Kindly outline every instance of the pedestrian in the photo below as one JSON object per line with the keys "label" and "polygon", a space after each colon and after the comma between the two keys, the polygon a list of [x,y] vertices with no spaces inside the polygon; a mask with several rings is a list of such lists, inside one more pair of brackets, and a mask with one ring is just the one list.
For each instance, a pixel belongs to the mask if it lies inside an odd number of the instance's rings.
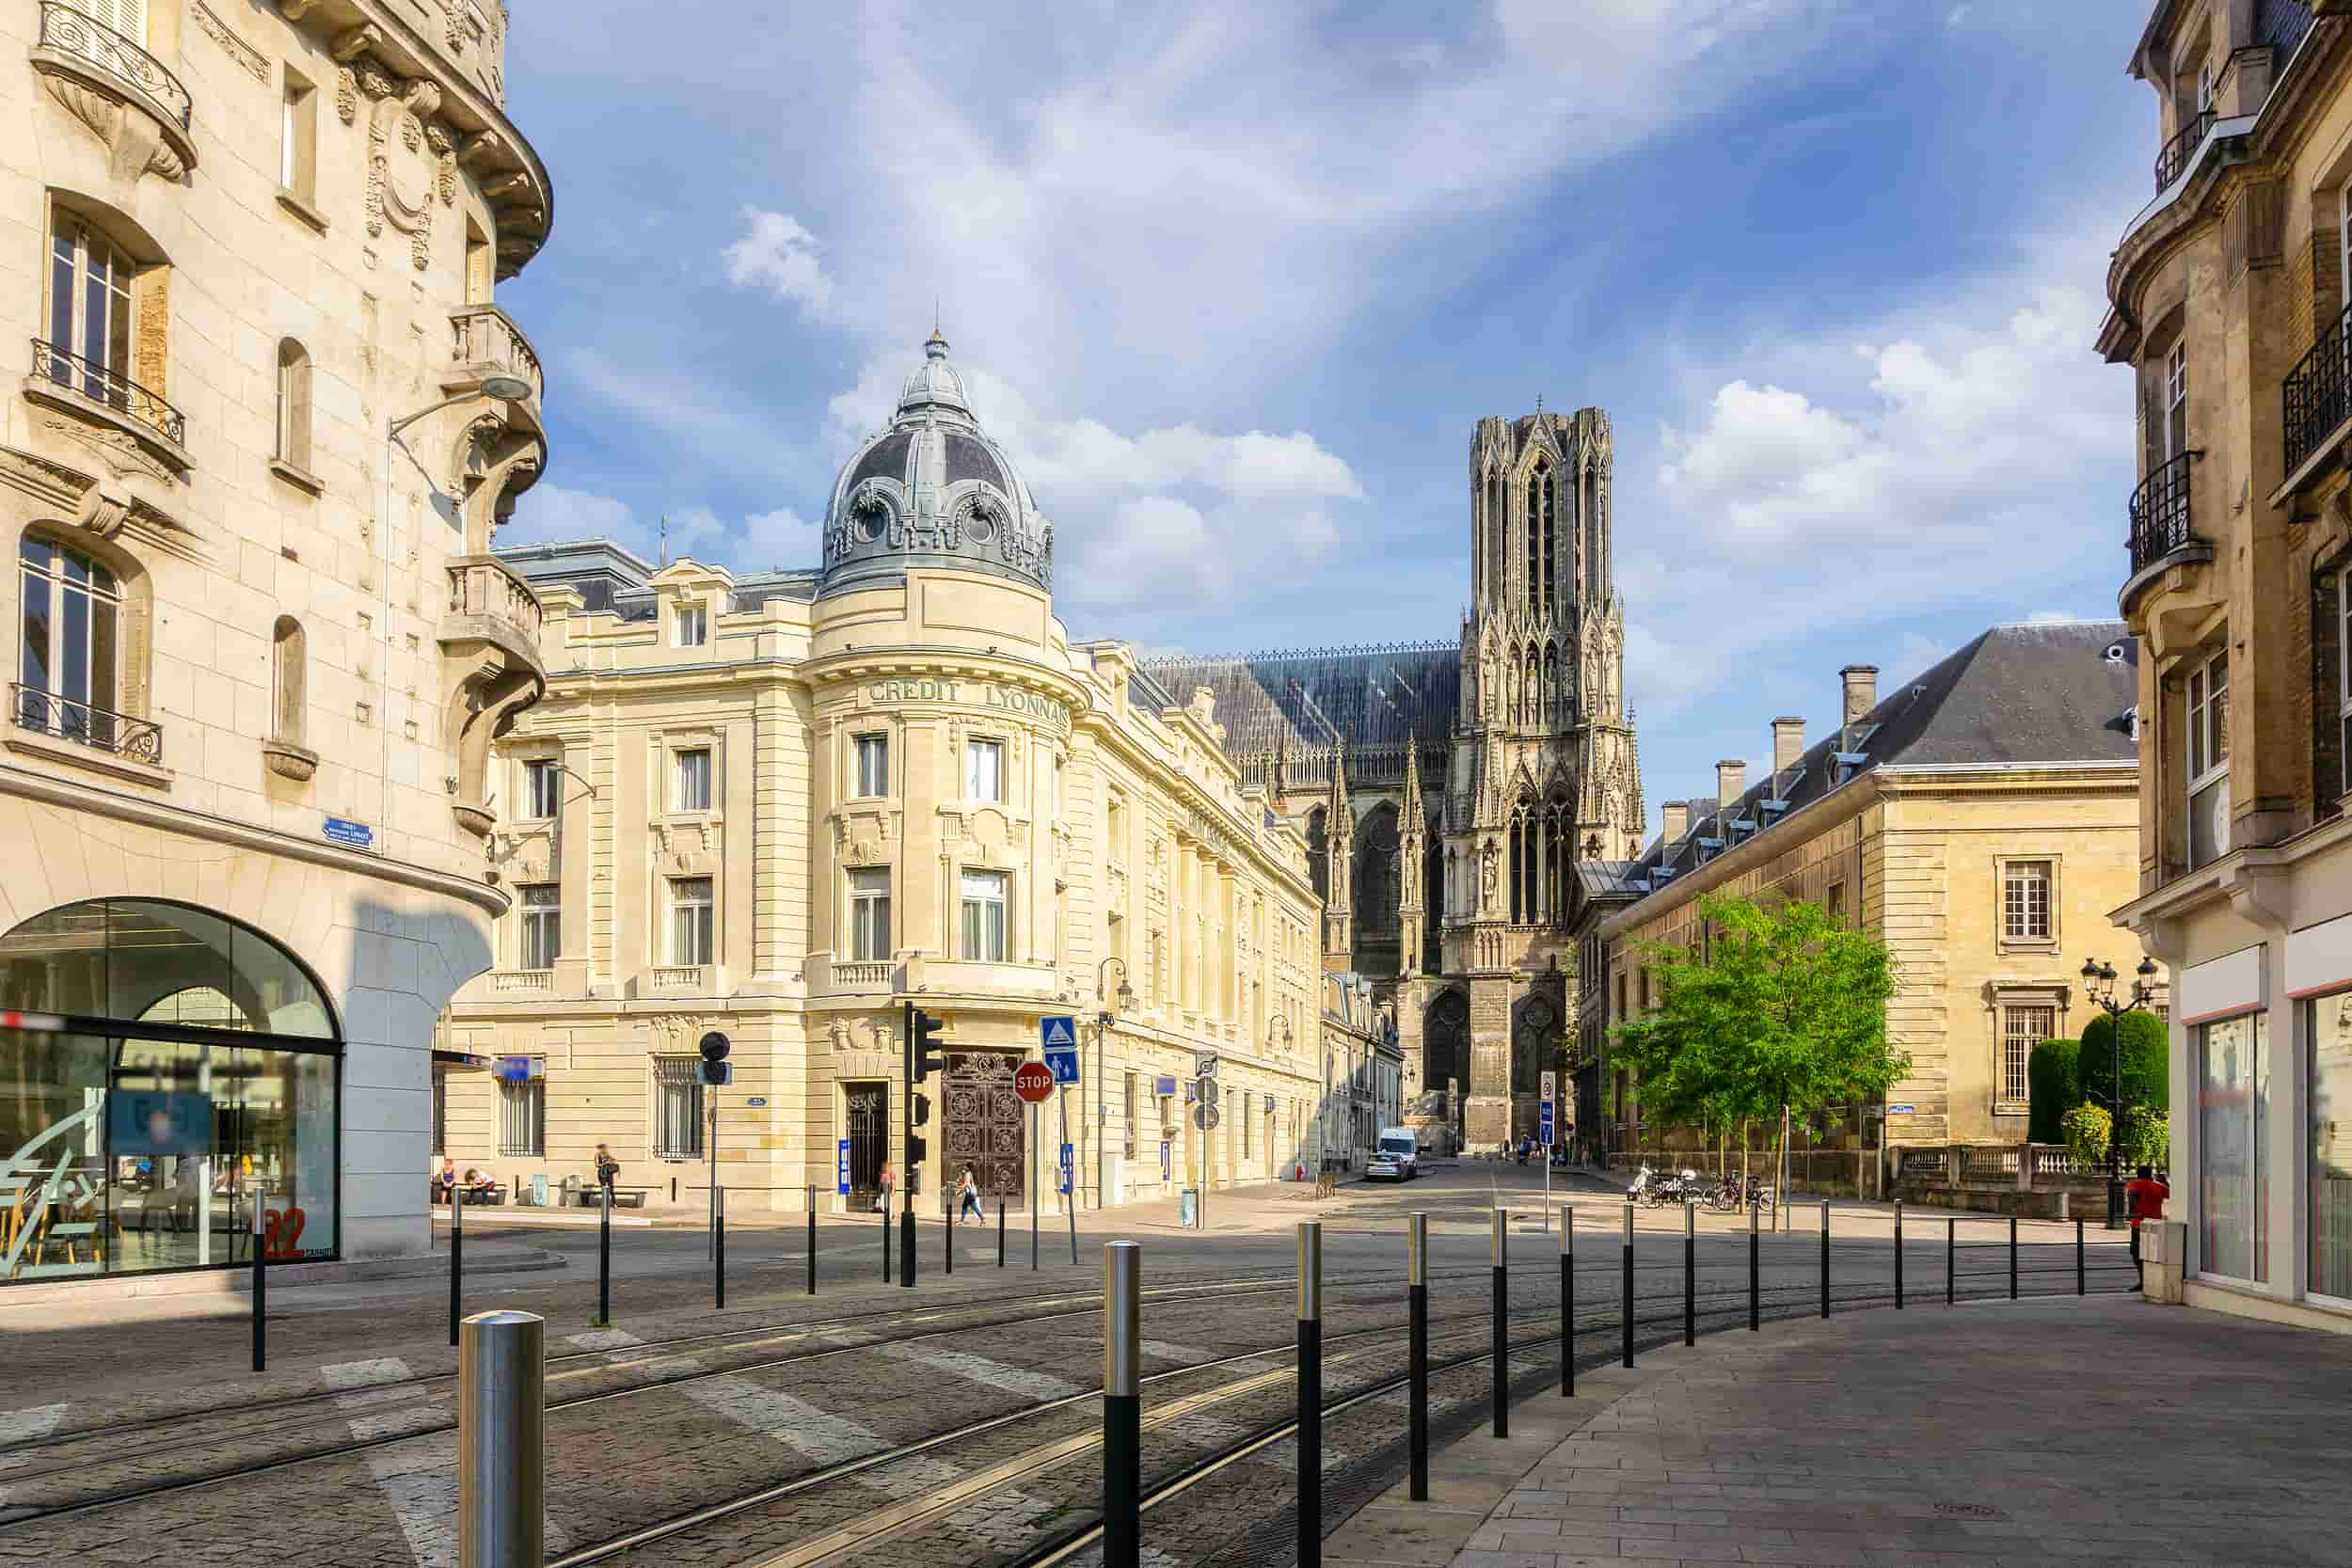
{"label": "pedestrian", "polygon": [[604,1190],[602,1195],[607,1207],[611,1205],[614,1184],[620,1168],[619,1163],[605,1143],[600,1142],[596,1146],[595,1160],[596,1180]]}
{"label": "pedestrian", "polygon": [[886,1160],[882,1164],[878,1180],[878,1192],[870,1212],[881,1213],[888,1212],[895,1183],[895,1167]]}
{"label": "pedestrian", "polygon": [[973,1168],[967,1164],[963,1170],[959,1186],[959,1222],[966,1215],[985,1225],[986,1221]]}
{"label": "pedestrian", "polygon": [[2124,1185],[2129,1210],[2130,1232],[2130,1254],[2138,1281],[2144,1288],[2144,1272],[2141,1260],[2140,1225],[2143,1219],[2159,1220],[2163,1219],[2163,1206],[2169,1194],[2169,1184],[2154,1177],[2152,1166],[2144,1164],[2137,1166],[2135,1179]]}
{"label": "pedestrian", "polygon": [[444,1203],[454,1203],[453,1196],[458,1180],[453,1158],[444,1156],[440,1169],[435,1180],[437,1200]]}

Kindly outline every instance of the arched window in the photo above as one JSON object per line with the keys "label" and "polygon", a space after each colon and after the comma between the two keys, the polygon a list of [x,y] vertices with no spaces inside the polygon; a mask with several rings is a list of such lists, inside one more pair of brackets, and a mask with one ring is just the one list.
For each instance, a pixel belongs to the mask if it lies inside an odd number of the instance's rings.
{"label": "arched window", "polygon": [[27,532],[20,545],[20,657],[14,717],[18,725],[111,751],[122,751],[134,737],[132,731],[153,732],[118,713],[122,629],[120,584],[109,568],[79,550]]}
{"label": "arched window", "polygon": [[279,341],[278,358],[276,459],[308,475],[311,467],[311,368],[310,356],[299,342],[290,338]]}
{"label": "arched window", "polygon": [[1584,560],[1586,578],[1583,593],[1588,601],[1598,602],[1604,597],[1608,575],[1605,555],[1605,529],[1602,521],[1597,466],[1588,465],[1583,471],[1581,505],[1581,509],[1585,533]]}
{"label": "arched window", "polygon": [[1502,591],[1505,517],[1503,492],[1500,475],[1489,473],[1486,515],[1486,595],[1489,600],[1499,598]]}
{"label": "arched window", "polygon": [[274,628],[274,659],[273,737],[297,746],[303,743],[307,705],[307,635],[300,623],[291,616],[278,616]]}
{"label": "arched window", "polygon": [[1527,572],[1524,593],[1530,614],[1537,613],[1540,609],[1545,566],[1543,557],[1549,542],[1549,521],[1548,515],[1550,483],[1548,467],[1539,463],[1531,479],[1526,531]]}

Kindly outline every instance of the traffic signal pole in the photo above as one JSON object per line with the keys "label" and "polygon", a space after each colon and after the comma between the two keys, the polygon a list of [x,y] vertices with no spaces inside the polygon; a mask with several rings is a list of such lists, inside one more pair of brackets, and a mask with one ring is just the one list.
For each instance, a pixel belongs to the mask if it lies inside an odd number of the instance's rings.
{"label": "traffic signal pole", "polygon": [[904,1196],[899,1243],[899,1285],[912,1289],[915,1283],[916,1222],[914,1198],[919,1189],[917,1171],[927,1153],[927,1142],[916,1130],[928,1123],[930,1101],[917,1088],[932,1071],[945,1069],[945,1059],[938,1050],[948,1043],[938,1037],[946,1024],[909,1002],[903,1005],[906,1099]]}

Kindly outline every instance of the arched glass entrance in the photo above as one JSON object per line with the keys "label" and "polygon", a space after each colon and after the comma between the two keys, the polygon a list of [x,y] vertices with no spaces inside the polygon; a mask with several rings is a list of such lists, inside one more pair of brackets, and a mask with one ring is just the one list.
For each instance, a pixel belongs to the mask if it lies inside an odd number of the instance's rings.
{"label": "arched glass entrance", "polygon": [[255,1204],[262,1208],[267,1256],[290,1260],[333,1256],[338,1239],[340,1035],[323,990],[298,958],[255,929],[199,908],[157,900],[106,898],[52,909],[0,937],[0,1282],[249,1263]]}

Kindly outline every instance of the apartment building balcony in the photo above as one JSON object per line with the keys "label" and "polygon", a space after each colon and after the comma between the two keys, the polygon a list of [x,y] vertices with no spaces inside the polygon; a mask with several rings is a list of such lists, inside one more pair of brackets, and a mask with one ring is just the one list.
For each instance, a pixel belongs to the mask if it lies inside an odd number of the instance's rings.
{"label": "apartment building balcony", "polygon": [[492,643],[518,664],[538,671],[544,683],[545,670],[540,648],[543,610],[529,583],[494,555],[452,557],[447,562],[448,600],[438,635],[443,647],[474,643]]}
{"label": "apartment building balcony", "polygon": [[2185,171],[2211,131],[2217,118],[2211,107],[2197,112],[2160,150],[2153,162],[2154,188],[2159,194],[2170,186]]}
{"label": "apartment building balcony", "polygon": [[167,785],[170,779],[163,765],[163,732],[158,724],[22,683],[10,683],[9,713],[14,724],[7,745],[11,751],[105,771],[151,784]]}
{"label": "apartment building balcony", "polygon": [[516,404],[532,429],[539,430],[546,378],[541,360],[526,333],[502,309],[494,304],[470,305],[451,313],[451,358],[439,381],[445,395],[456,396],[480,389],[493,376],[518,378],[532,388],[531,395]]}
{"label": "apartment building balcony", "polygon": [[486,797],[489,744],[544,694],[548,676],[539,642],[543,609],[526,581],[492,555],[449,557],[447,605],[437,630],[445,690],[443,712],[449,716],[448,745],[460,766],[451,784],[453,815],[467,832],[485,837],[495,828],[497,816]]}
{"label": "apartment building balcony", "polygon": [[816,993],[887,997],[900,989],[900,965],[894,959],[868,960],[827,958],[822,960],[818,973],[811,976]]}
{"label": "apartment building balcony", "polygon": [[2134,493],[2128,504],[2127,547],[2131,572],[2119,597],[2128,619],[2131,605],[2146,586],[2177,567],[2212,561],[2212,546],[2196,532],[2191,499],[2192,461],[2199,453],[2192,451],[2182,452],[2153,470]]}
{"label": "apartment building balcony", "polygon": [[22,388],[29,399],[59,409],[94,425],[124,435],[183,475],[195,466],[186,448],[186,417],[163,397],[110,368],[37,338],[31,341],[31,372]]}
{"label": "apartment building balcony", "polygon": [[53,94],[97,133],[105,136],[109,103],[123,103],[151,121],[161,145],[150,158],[149,169],[175,182],[198,162],[191,135],[192,99],[186,87],[167,67],[131,39],[98,23],[86,10],[63,0],[41,0],[39,36],[29,56],[33,66],[48,79]]}
{"label": "apartment building balcony", "polygon": [[2352,323],[2352,309],[2347,309],[2325,329],[2282,382],[2282,471],[2287,477],[2270,499],[2276,506],[2312,483],[2331,468],[2352,433],[2352,361],[2347,361],[2347,323]]}

